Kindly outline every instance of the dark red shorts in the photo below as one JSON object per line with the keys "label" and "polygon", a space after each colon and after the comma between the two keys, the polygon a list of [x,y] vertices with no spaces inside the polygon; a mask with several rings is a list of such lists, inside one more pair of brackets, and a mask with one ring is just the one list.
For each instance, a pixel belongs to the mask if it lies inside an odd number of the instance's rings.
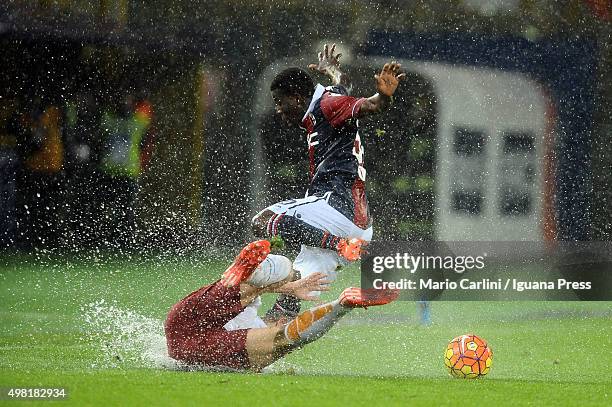
{"label": "dark red shorts", "polygon": [[192,293],[173,306],[165,322],[165,331],[169,355],[175,359],[190,364],[220,367],[227,367],[235,369],[248,369],[250,365],[246,348],[247,328],[233,331],[227,331],[222,327],[244,309],[240,303],[239,286],[227,288],[216,282]]}

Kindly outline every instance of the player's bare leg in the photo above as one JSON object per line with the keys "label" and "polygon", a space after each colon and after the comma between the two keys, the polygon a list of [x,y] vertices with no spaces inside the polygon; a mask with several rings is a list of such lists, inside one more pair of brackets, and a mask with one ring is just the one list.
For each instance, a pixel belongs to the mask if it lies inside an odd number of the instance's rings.
{"label": "player's bare leg", "polygon": [[400,292],[392,290],[364,290],[360,288],[346,288],[337,300],[312,308],[300,314],[286,325],[260,329],[249,329],[246,340],[246,348],[251,366],[256,370],[263,368],[295,349],[303,346],[323,336],[336,322],[353,308],[383,305],[396,300]]}

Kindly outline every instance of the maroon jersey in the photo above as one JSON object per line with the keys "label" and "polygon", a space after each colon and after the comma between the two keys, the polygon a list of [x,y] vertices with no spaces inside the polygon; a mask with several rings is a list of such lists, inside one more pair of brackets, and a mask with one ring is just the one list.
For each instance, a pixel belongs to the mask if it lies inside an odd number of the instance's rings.
{"label": "maroon jersey", "polygon": [[303,119],[302,126],[308,133],[307,137],[309,150],[310,170],[310,183],[306,196],[319,195],[331,192],[328,203],[364,230],[369,226],[369,213],[365,191],[366,170],[363,165],[364,150],[360,139],[357,120],[355,116],[366,99],[350,97],[343,86],[324,87],[318,84],[308,110]]}
{"label": "maroon jersey", "polygon": [[203,365],[210,367],[222,367],[236,369],[247,369],[251,366],[246,349],[246,340],[248,329],[242,329],[227,331],[223,326],[245,309],[240,302],[240,290],[239,285],[227,288],[218,282],[203,287],[183,299],[172,307],[165,322],[165,331],[169,356],[186,364]]}

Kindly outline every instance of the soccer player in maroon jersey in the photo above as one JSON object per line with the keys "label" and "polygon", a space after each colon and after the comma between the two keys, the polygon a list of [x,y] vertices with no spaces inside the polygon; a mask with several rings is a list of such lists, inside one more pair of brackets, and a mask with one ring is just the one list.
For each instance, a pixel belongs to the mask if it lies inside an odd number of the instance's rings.
{"label": "soccer player in maroon jersey", "polygon": [[[290,246],[302,248],[293,265],[294,269],[303,277],[315,272],[324,272],[332,282],[338,267],[358,259],[361,245],[372,239],[372,230],[365,190],[366,172],[364,165],[364,149],[359,131],[358,119],[381,112],[390,106],[399,82],[405,77],[400,64],[393,62],[385,64],[375,79],[377,93],[370,97],[355,98],[348,95],[351,80],[340,70],[339,59],[342,54],[335,53],[335,43],[330,49],[326,44],[317,64],[310,64],[309,68],[330,78],[333,85],[329,87],[314,84],[308,73],[299,68],[285,69],[276,76],[270,87],[277,111],[288,124],[299,126],[306,130],[310,165],[310,182],[305,198],[284,201],[266,208],[253,218],[254,234],[261,239],[279,235]],[[274,319],[274,314],[296,315],[299,310],[299,301],[289,296],[280,296],[269,316]]]}
{"label": "soccer player in maroon jersey", "polygon": [[301,299],[312,300],[308,293],[313,290],[325,290],[326,281],[323,273],[314,273],[307,277],[294,281],[291,263],[287,258],[270,254],[270,241],[260,240],[249,244],[243,249],[220,279],[195,291],[174,305],[168,315],[164,325],[169,356],[189,366],[220,367],[236,369],[249,369],[257,371],[294,350],[321,337],[344,315],[354,308],[387,304],[398,297],[399,292],[387,290],[363,290],[359,288],[346,288],[337,300],[319,305],[304,312],[290,321],[256,327],[240,327],[230,323],[262,294],[269,292],[281,292],[290,293]]}

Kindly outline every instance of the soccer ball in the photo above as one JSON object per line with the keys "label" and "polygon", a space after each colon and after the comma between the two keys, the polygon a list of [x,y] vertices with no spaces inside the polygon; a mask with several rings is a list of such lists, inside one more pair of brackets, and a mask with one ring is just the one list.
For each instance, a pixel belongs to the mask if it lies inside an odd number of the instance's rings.
{"label": "soccer ball", "polygon": [[444,356],[444,362],[451,375],[457,378],[465,378],[472,379],[482,377],[488,373],[492,365],[492,350],[482,338],[472,334],[467,334],[455,338],[451,340],[446,349]]}

